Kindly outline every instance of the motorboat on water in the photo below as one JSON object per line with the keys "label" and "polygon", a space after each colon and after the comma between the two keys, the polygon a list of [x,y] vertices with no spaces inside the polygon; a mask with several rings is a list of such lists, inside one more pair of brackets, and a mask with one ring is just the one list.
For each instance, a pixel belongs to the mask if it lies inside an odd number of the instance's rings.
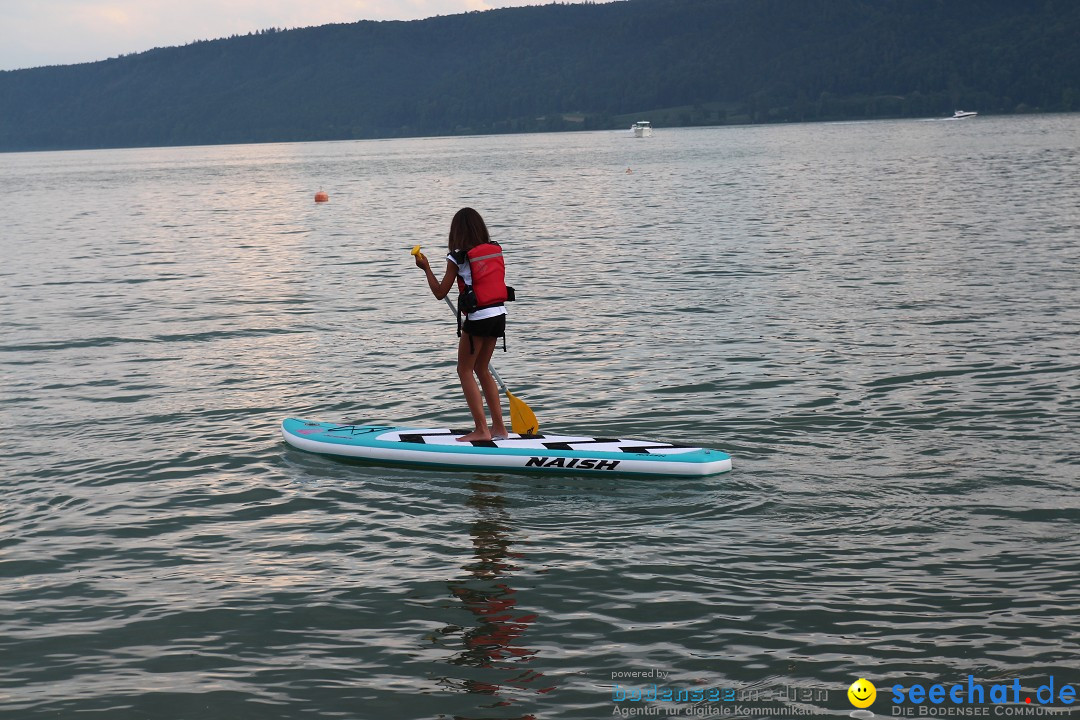
{"label": "motorboat on water", "polygon": [[961,119],[966,118],[973,117],[977,116],[978,112],[971,111],[955,110],[954,114],[952,119]]}
{"label": "motorboat on water", "polygon": [[652,127],[650,121],[638,121],[632,125],[631,130],[634,137],[651,137],[653,133]]}

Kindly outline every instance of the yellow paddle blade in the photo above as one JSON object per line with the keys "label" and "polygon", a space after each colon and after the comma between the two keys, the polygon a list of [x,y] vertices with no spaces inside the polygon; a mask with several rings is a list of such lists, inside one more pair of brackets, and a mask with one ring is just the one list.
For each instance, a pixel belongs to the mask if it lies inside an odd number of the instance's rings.
{"label": "yellow paddle blade", "polygon": [[512,394],[509,390],[506,390],[506,394],[509,404],[511,423],[511,428],[513,432],[520,435],[533,434],[537,434],[539,429],[538,421],[534,413],[526,403]]}

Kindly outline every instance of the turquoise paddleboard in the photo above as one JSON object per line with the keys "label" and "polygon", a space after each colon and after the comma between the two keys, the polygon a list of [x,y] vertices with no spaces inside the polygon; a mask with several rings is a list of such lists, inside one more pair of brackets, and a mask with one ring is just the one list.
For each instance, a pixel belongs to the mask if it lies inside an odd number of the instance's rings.
{"label": "turquoise paddleboard", "polygon": [[332,423],[288,418],[281,423],[282,436],[289,445],[314,453],[361,459],[390,464],[423,465],[499,471],[523,471],[600,474],[607,473],[685,476],[699,476],[725,472],[732,468],[729,454],[715,450],[653,441],[550,434],[524,435],[511,434],[506,440],[459,442],[455,439],[468,432],[442,429]]}

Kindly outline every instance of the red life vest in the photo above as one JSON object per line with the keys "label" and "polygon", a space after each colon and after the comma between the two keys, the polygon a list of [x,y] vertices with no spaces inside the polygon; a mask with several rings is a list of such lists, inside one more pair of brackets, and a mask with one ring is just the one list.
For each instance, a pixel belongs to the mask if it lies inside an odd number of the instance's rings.
{"label": "red life vest", "polygon": [[[507,287],[505,283],[505,266],[501,248],[498,243],[491,242],[475,246],[466,253],[471,274],[472,283],[471,288],[476,298],[477,309],[500,305],[507,301],[508,297]],[[459,274],[458,279],[459,292],[467,289],[463,280]]]}

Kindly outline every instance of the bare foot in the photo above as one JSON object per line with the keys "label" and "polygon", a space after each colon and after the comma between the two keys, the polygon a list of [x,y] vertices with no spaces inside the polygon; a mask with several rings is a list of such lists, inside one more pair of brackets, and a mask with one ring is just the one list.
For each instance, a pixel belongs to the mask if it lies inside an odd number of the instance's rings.
{"label": "bare foot", "polygon": [[486,430],[482,431],[474,431],[455,439],[459,442],[486,441],[491,441],[491,434]]}
{"label": "bare foot", "polygon": [[502,440],[508,438],[508,434],[507,429],[503,426],[493,426],[491,429],[491,436],[493,440]]}

